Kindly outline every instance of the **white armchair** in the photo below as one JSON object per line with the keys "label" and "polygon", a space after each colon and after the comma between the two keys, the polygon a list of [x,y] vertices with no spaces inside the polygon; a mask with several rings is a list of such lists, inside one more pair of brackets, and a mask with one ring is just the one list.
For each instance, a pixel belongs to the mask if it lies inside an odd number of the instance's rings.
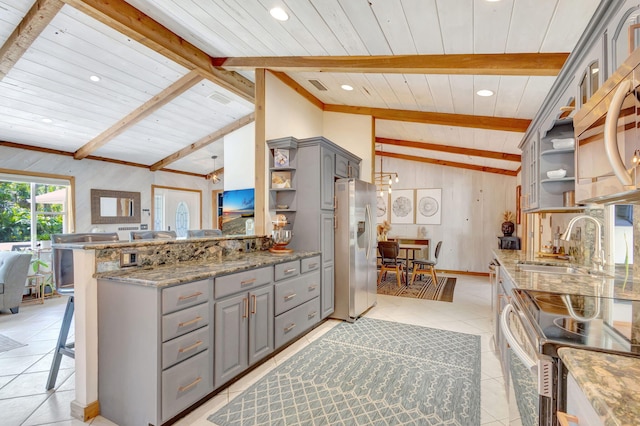
{"label": "white armchair", "polygon": [[18,313],[19,308],[25,288],[25,284],[32,255],[29,253],[24,253],[4,251],[0,253],[0,310],[9,309],[13,314]]}

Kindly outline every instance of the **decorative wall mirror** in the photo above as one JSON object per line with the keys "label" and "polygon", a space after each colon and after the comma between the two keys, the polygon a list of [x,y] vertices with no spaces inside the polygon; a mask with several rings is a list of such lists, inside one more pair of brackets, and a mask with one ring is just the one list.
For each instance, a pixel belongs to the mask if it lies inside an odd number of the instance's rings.
{"label": "decorative wall mirror", "polygon": [[140,223],[141,215],[140,200],[141,196],[140,192],[115,191],[107,190],[91,189],[91,224],[98,224]]}

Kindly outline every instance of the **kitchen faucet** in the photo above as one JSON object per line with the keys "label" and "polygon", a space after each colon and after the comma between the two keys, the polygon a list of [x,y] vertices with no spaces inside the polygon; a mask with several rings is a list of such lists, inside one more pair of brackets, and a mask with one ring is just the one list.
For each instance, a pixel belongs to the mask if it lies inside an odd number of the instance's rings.
{"label": "kitchen faucet", "polygon": [[571,231],[576,222],[582,219],[592,220],[596,225],[595,248],[592,260],[593,268],[602,273],[605,262],[602,247],[602,226],[598,220],[591,216],[585,215],[580,215],[571,219],[567,226],[566,230],[560,237],[561,240],[567,241],[571,241]]}

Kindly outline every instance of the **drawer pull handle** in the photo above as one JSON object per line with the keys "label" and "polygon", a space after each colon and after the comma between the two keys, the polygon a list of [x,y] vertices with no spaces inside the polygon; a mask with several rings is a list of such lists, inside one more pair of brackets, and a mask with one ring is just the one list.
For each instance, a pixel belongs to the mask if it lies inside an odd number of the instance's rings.
{"label": "drawer pull handle", "polygon": [[184,322],[179,323],[178,326],[179,327],[185,327],[196,323],[202,320],[202,318],[201,316],[197,316],[197,317],[191,320]]}
{"label": "drawer pull handle", "polygon": [[297,269],[295,268],[292,268],[284,270],[285,275],[286,274],[289,274],[297,271]]}
{"label": "drawer pull handle", "polygon": [[284,296],[284,300],[287,301],[288,301],[296,297],[297,295],[296,293],[292,293],[292,294]]}
{"label": "drawer pull handle", "polygon": [[252,309],[251,313],[254,314],[256,313],[257,309],[257,297],[256,295],[252,295]]}
{"label": "drawer pull handle", "polygon": [[558,421],[561,426],[569,426],[569,423],[572,423],[579,424],[579,420],[578,417],[559,411],[556,412],[556,413]]}
{"label": "drawer pull handle", "polygon": [[180,353],[182,353],[190,351],[196,348],[202,344],[204,342],[201,340],[199,340],[192,345],[191,345],[185,348],[181,348],[177,351]]}
{"label": "drawer pull handle", "polygon": [[181,296],[177,299],[180,301],[187,300],[193,298],[195,298],[203,294],[202,292],[197,292],[187,296]]}
{"label": "drawer pull handle", "polygon": [[202,381],[202,377],[198,377],[191,383],[185,386],[180,386],[178,389],[179,392],[183,392],[195,386]]}
{"label": "drawer pull handle", "polygon": [[309,269],[315,269],[318,265],[318,263],[311,263],[313,264],[309,264]]}
{"label": "drawer pull handle", "polygon": [[290,331],[296,327],[296,325],[297,324],[293,323],[287,327],[284,328],[284,332],[286,333]]}
{"label": "drawer pull handle", "polygon": [[310,285],[308,288],[308,291],[314,291],[316,290],[318,286],[316,284],[312,284],[314,285]]}
{"label": "drawer pull handle", "polygon": [[248,318],[249,314],[248,313],[249,310],[248,305],[248,300],[247,298],[243,298],[243,303],[244,307],[243,312],[243,318]]}
{"label": "drawer pull handle", "polygon": [[249,279],[241,281],[240,285],[242,286],[255,283],[256,279],[257,278],[253,278]]}
{"label": "drawer pull handle", "polygon": [[308,314],[308,319],[314,318],[317,314],[317,311],[315,311]]}

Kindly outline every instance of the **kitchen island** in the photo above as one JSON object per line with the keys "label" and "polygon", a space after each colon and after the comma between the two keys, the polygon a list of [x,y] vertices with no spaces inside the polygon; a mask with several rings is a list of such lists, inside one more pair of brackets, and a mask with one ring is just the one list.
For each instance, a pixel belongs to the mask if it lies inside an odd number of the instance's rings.
{"label": "kitchen island", "polygon": [[[125,319],[129,315],[138,315],[129,323],[113,330],[112,336],[132,336],[121,331],[128,331],[138,324],[148,328],[142,337],[147,338],[152,334],[151,330],[162,328],[160,315],[152,315],[154,309],[163,314],[176,310],[190,312],[185,307],[199,304],[202,311],[197,316],[211,325],[202,323],[202,328],[213,326],[215,292],[218,286],[228,290],[219,297],[231,296],[235,283],[217,285],[223,277],[240,277],[244,274],[253,274],[253,278],[236,283],[243,289],[249,289],[258,284],[273,290],[279,277],[286,284],[301,287],[307,285],[314,290],[304,294],[303,302],[299,302],[300,297],[294,298],[281,310],[290,309],[292,303],[300,303],[306,307],[310,297],[316,302],[319,285],[310,283],[319,273],[319,252],[296,252],[284,255],[271,254],[267,251],[270,239],[264,236],[228,236],[179,240],[142,240],[131,242],[60,244],[53,249],[72,250],[75,281],[75,330],[76,398],[71,404],[71,412],[74,417],[86,420],[100,414],[99,375],[99,349],[107,348],[99,331],[106,323],[100,323],[99,315],[109,313]],[[161,362],[158,345],[147,348],[148,364]],[[106,307],[105,291],[118,287],[120,294]],[[147,423],[160,424],[167,419],[156,410]],[[161,305],[164,294],[168,301],[177,294],[174,308]],[[265,296],[252,293],[253,308]],[[179,294],[171,289],[189,289],[189,294]],[[133,339],[112,347],[129,346]],[[196,328],[197,323],[186,324],[185,329]],[[293,334],[300,332],[304,323],[298,325]],[[179,412],[178,405],[171,407],[172,412]],[[211,385],[214,378],[202,381]],[[210,343],[213,347],[213,332]],[[299,317],[303,313],[295,311]]]}
{"label": "kitchen island", "polygon": [[[572,408],[570,391],[565,390],[576,382],[597,414],[601,425],[640,424],[640,401],[637,396],[637,386],[612,386],[612,382],[621,377],[631,377],[631,382],[640,379],[638,351],[638,316],[635,308],[640,298],[640,284],[630,277],[626,279],[610,267],[601,272],[593,272],[584,267],[573,265],[566,261],[543,258],[533,258],[520,251],[493,250],[494,258],[500,265],[499,278],[494,284],[496,292],[494,303],[497,324],[499,312],[503,311],[508,302],[523,319],[524,329],[535,330],[534,334],[524,333],[537,344],[530,346],[539,352],[540,359],[551,361],[559,366],[557,379],[562,393],[566,396],[568,408]],[[505,380],[515,380],[513,372],[509,376],[510,362],[504,360],[509,358],[500,326],[496,326],[496,344],[505,371]],[[540,408],[540,424],[549,424],[550,418],[546,414],[555,409],[551,397],[540,396],[536,403]],[[558,411],[565,411],[564,401],[559,401]],[[582,418],[580,424],[591,424]]]}

